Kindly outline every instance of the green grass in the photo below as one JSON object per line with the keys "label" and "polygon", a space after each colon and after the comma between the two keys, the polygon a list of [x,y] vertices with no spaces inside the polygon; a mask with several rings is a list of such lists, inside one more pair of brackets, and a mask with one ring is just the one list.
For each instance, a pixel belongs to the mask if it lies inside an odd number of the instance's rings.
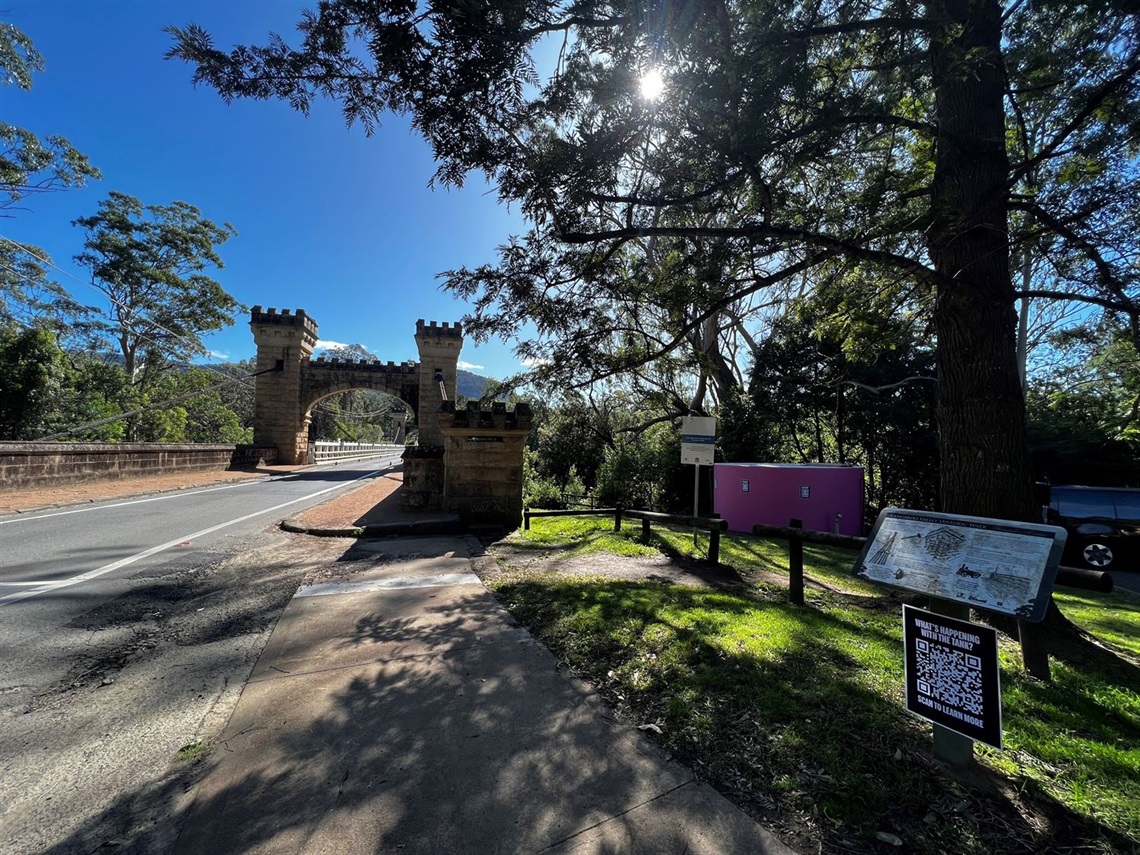
{"label": "green grass", "polygon": [[[808,590],[808,607],[789,606],[783,588],[766,580],[722,590],[590,578],[508,573],[493,585],[506,606],[564,660],[589,679],[635,723],[660,728],[660,740],[755,815],[779,814],[813,822],[824,845],[873,853],[876,831],[899,835],[907,852],[1011,852],[1082,846],[1089,852],[1140,851],[1140,668],[1112,651],[1074,641],[1054,644],[1052,684],[1025,677],[1016,644],[1003,636],[1001,658],[1006,751],[978,749],[989,784],[967,787],[929,764],[930,726],[903,709],[901,623],[898,598],[849,576],[853,552],[808,548],[805,572],[828,590]],[[692,531],[658,529],[643,543],[638,523],[616,536],[605,518],[534,519],[531,531],[514,537],[513,544],[630,554],[634,548],[693,555]],[[1136,642],[1140,613],[1127,599],[1068,593],[1057,598],[1074,621],[1123,649]],[[753,568],[786,573],[785,545],[741,535],[723,539],[721,560],[746,577]],[[696,554],[703,556],[708,540],[702,535]]]}
{"label": "green grass", "polygon": [[582,516],[532,519],[530,531],[521,533],[526,536],[514,542],[514,547],[532,547],[539,551],[557,550],[562,556],[604,552],[627,557],[656,554],[657,550],[635,540],[627,522],[626,530],[620,533],[613,533],[612,516],[606,517]]}
{"label": "green grass", "polygon": [[1134,657],[1140,658],[1140,596],[1127,593],[1103,594],[1060,587],[1053,597],[1063,613],[1072,621],[1103,641],[1124,651]]}
{"label": "green grass", "polygon": [[212,750],[212,746],[208,743],[203,741],[196,741],[183,746],[176,754],[176,760],[181,762],[192,763],[206,756]]}

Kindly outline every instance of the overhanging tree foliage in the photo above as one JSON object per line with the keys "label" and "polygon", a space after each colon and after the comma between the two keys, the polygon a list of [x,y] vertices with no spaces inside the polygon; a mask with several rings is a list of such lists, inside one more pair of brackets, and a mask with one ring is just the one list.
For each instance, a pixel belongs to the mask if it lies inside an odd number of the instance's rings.
{"label": "overhanging tree foliage", "polygon": [[[0,121],[0,216],[14,208],[28,195],[84,185],[87,179],[101,177],[98,169],[64,137],[57,135],[39,136],[31,131]],[[0,85],[14,85],[23,90],[31,90],[33,72],[44,72],[44,60],[28,36],[9,22],[0,22]]]}
{"label": "overhanging tree foliage", "polygon": [[[858,268],[872,278],[932,299],[937,355],[942,504],[945,510],[1034,520],[1024,407],[1015,358],[1015,291],[1011,276],[1011,222],[1017,247],[1050,252],[1061,280],[1083,280],[1083,299],[1135,316],[1135,248],[1124,228],[1105,228],[1091,210],[1115,225],[1136,192],[1137,80],[1140,64],[1136,19],[1122,3],[1082,5],[1044,0],[932,0],[923,4],[762,0],[656,5],[616,2],[460,2],[425,6],[393,0],[328,0],[302,19],[297,49],[275,36],[267,45],[221,52],[199,27],[174,28],[171,54],[196,64],[195,77],[227,97],[284,98],[303,111],[321,95],[341,101],[347,120],[374,129],[386,110],[410,113],[440,162],[437,180],[460,185],[470,170],[481,170],[496,183],[502,200],[519,205],[534,227],[502,249],[499,264],[448,273],[448,286],[477,306],[467,328],[477,337],[514,334],[525,321],[538,327],[540,339],[520,346],[521,355],[545,357],[588,381],[676,353],[742,303],[817,273]],[[651,100],[638,91],[651,71],[664,77],[664,94]]]}
{"label": "overhanging tree foliage", "polygon": [[[42,138],[31,131],[0,120],[0,217],[12,217],[27,195],[83,186],[89,178],[100,179],[99,170],[63,136],[51,135]],[[52,299],[64,297],[63,289],[49,280],[44,264],[51,264],[47,254],[36,247],[28,247],[0,237],[0,319],[17,317],[28,312],[37,316]],[[0,86],[14,85],[23,90],[31,90],[33,73],[44,71],[44,61],[28,36],[9,22],[0,22]]]}

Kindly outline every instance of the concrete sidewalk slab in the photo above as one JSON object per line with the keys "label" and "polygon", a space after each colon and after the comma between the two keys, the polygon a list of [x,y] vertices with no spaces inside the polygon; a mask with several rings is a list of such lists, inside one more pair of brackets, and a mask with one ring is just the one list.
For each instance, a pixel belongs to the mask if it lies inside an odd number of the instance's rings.
{"label": "concrete sidewalk slab", "polygon": [[[554,658],[517,626],[486,590],[457,567],[468,562],[463,539],[436,539],[429,554],[393,561],[355,576],[339,593],[297,597],[287,607],[241,697],[196,794],[176,851],[184,853],[523,853],[788,853],[792,852],[678,764],[670,762],[634,728],[616,721],[597,697],[559,672]],[[451,585],[438,580],[449,574],[458,580]]]}

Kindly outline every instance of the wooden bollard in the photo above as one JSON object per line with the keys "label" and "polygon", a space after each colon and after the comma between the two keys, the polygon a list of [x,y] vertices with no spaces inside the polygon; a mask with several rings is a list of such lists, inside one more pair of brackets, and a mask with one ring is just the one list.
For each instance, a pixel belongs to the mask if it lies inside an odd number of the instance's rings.
{"label": "wooden bollard", "polygon": [[651,533],[651,523],[649,519],[643,518],[641,522],[641,532],[643,538],[648,539]]}
{"label": "wooden bollard", "polygon": [[524,531],[529,531],[530,527],[530,510],[526,509],[524,512]]}
{"label": "wooden bollard", "polygon": [[620,505],[615,508],[615,513],[614,532],[621,532],[622,528],[622,508]]}
{"label": "wooden bollard", "polygon": [[710,532],[708,555],[708,560],[713,566],[717,566],[719,562],[720,541],[721,533],[719,529],[712,529]]}
{"label": "wooden bollard", "polygon": [[[804,605],[803,547],[802,537],[794,536],[788,540],[789,568],[789,600],[793,605]],[[789,528],[802,529],[803,525],[802,521],[798,519],[790,519]]]}

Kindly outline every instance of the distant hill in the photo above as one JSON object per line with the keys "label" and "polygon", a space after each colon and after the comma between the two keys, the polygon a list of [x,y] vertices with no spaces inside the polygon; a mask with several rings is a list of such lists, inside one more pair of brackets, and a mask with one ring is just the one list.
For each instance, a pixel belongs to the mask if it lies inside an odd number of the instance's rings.
{"label": "distant hill", "polygon": [[490,378],[484,377],[459,368],[457,375],[457,394],[472,399],[478,399],[482,397],[483,391],[487,386],[495,381]]}
{"label": "distant hill", "polygon": [[329,348],[323,348],[318,355],[330,359],[338,359],[346,361],[364,361],[377,360],[378,357],[359,344],[350,344],[342,346]]}

